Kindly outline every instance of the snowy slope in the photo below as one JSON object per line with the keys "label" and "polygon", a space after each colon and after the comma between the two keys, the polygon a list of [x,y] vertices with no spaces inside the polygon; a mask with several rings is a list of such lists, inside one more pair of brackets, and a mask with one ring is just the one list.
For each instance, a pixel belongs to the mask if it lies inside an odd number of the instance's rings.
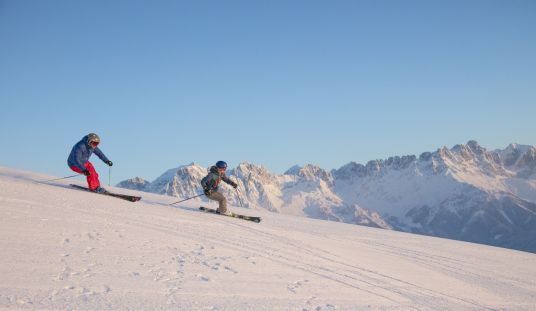
{"label": "snowy slope", "polygon": [[[197,211],[198,201],[192,200],[174,208],[166,204],[175,198],[145,193],[142,201],[134,203],[68,188],[68,181],[51,185],[38,184],[33,181],[52,177],[5,168],[0,168],[0,303],[0,309],[66,309],[89,310],[99,309],[170,310],[360,310],[371,309],[468,310],[489,309],[534,310],[536,305],[536,254],[392,231],[272,213],[265,211],[231,207],[233,211],[259,215],[264,219],[258,224]],[[113,189],[125,193],[141,193],[123,189]]]}

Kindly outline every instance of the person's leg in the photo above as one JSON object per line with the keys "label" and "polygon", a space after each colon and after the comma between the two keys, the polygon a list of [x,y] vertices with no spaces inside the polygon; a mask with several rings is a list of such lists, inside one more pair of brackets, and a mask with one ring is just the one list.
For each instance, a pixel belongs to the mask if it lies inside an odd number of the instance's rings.
{"label": "person's leg", "polygon": [[208,198],[219,202],[219,208],[216,210],[221,213],[226,213],[227,211],[227,201],[224,195],[218,192],[213,192]]}
{"label": "person's leg", "polygon": [[71,170],[80,174],[83,174],[83,170],[82,172],[78,167],[74,166],[70,166],[70,168]]}
{"label": "person's leg", "polygon": [[100,187],[100,185],[99,176],[91,162],[88,161],[84,166],[86,167],[86,168],[90,173],[90,174],[87,178],[88,185],[90,190],[94,190]]}
{"label": "person's leg", "polygon": [[[90,173],[90,175],[85,179],[87,179],[88,187],[90,190],[94,190],[99,187],[100,187],[100,183],[98,177],[98,175],[91,162],[88,161],[84,166]],[[70,166],[71,170],[72,170],[78,173],[83,174],[83,170],[82,172],[78,167],[74,166]]]}

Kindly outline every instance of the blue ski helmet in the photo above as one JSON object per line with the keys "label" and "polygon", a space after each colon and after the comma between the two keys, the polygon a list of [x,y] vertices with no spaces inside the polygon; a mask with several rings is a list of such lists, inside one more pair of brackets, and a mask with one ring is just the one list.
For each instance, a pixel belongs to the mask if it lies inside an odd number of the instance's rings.
{"label": "blue ski helmet", "polygon": [[227,167],[227,163],[224,161],[219,161],[216,163],[216,167],[221,168],[222,168],[226,169]]}

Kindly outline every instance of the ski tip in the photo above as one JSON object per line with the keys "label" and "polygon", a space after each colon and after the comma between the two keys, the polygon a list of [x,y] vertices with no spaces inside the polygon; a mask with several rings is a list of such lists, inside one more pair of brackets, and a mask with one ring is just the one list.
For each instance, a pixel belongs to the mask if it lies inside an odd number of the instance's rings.
{"label": "ski tip", "polygon": [[133,196],[131,198],[130,196],[130,201],[133,202],[137,202],[141,200],[142,198],[143,197]]}

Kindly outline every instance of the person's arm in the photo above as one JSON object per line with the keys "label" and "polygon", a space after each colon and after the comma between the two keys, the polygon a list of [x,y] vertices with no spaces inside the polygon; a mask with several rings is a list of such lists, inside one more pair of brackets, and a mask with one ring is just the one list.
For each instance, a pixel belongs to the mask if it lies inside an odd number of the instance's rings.
{"label": "person's arm", "polygon": [[237,184],[226,176],[227,175],[223,175],[222,178],[223,181],[235,188],[237,187]]}
{"label": "person's arm", "polygon": [[206,196],[210,196],[212,192],[212,181],[211,174],[209,174],[201,180],[201,184],[203,188],[203,191]]}
{"label": "person's arm", "polygon": [[105,163],[111,166],[111,164],[112,162],[105,156],[101,150],[98,147],[94,149],[94,153]]}
{"label": "person's arm", "polygon": [[208,175],[206,176],[201,180],[201,184],[203,188],[204,189],[208,189],[208,180],[209,176]]}

